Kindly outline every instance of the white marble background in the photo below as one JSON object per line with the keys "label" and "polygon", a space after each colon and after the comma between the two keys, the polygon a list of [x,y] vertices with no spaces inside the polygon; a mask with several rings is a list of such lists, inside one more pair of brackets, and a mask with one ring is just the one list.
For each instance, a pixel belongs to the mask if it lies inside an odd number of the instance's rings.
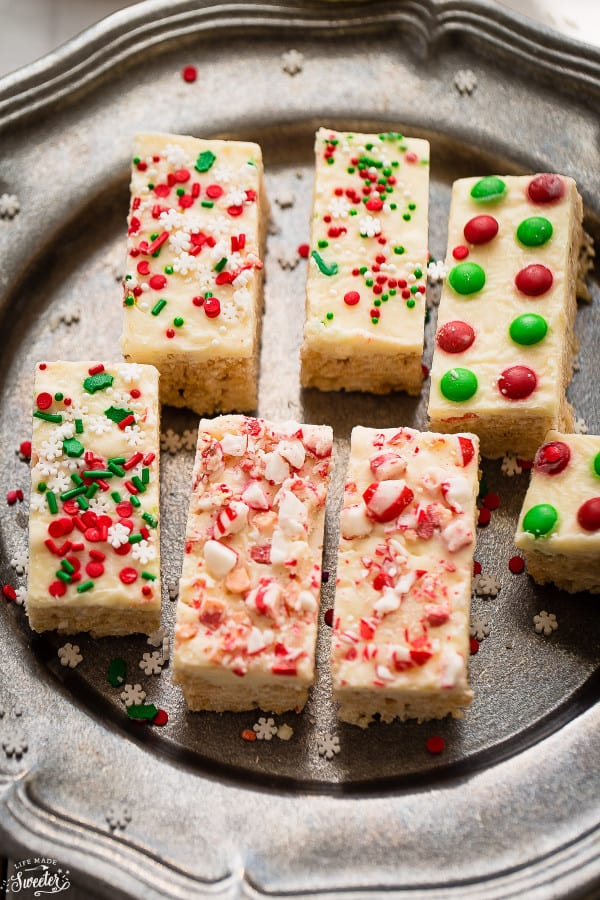
{"label": "white marble background", "polygon": [[[119,9],[134,4],[137,0],[0,0],[0,76],[27,64],[59,46],[82,30]],[[501,0],[500,5],[510,8],[567,35],[600,46],[600,0]]]}

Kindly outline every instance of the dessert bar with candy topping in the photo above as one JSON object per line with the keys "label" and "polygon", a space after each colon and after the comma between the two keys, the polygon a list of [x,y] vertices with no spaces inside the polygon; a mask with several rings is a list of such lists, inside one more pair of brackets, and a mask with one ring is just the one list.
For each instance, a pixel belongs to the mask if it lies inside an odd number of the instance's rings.
{"label": "dessert bar with candy topping", "polygon": [[38,363],[35,370],[31,462],[30,551],[27,608],[30,625],[36,631],[56,630],[68,633],[88,631],[94,636],[150,633],[160,625],[161,598],[159,552],[159,429],[158,372],[153,366],[59,361]]}
{"label": "dessert bar with candy topping", "polygon": [[571,377],[576,344],[574,332],[578,254],[582,236],[582,204],[573,179],[554,174],[459,179],[453,186],[448,232],[447,275],[439,306],[428,411],[431,429],[454,432],[466,429],[479,434],[483,456],[499,457],[509,452],[531,459],[550,427],[566,431],[573,429],[573,412],[566,398],[566,389]]}
{"label": "dessert bar with candy topping", "polygon": [[469,622],[478,484],[478,438],[472,434],[450,435],[422,433],[409,428],[378,430],[358,426],[352,430],[350,458],[341,515],[331,662],[334,698],[339,704],[339,719],[365,728],[376,716],[384,721],[412,718],[423,720],[451,715],[459,718],[473,695],[468,683]]}
{"label": "dessert bar with candy topping", "polygon": [[200,422],[175,631],[174,682],[181,684],[190,710],[237,711],[258,707],[275,713],[302,708],[314,678],[316,637],[320,596],[325,504],[332,458],[332,429],[327,426],[304,425],[292,422],[277,424],[257,418],[226,416]]}
{"label": "dessert bar with candy topping", "polygon": [[600,436],[585,434],[566,434],[551,430],[535,456],[529,487],[525,497],[516,533],[516,544],[524,554],[529,574],[540,584],[550,582],[569,592],[588,591],[600,594]]}
{"label": "dessert bar with candy topping", "polygon": [[257,404],[257,384],[262,296],[262,259],[268,215],[260,147],[253,143],[201,139],[168,134],[140,134],[135,138],[131,182],[131,201],[128,222],[127,273],[124,282],[122,352],[127,360],[156,365],[161,374],[161,402],[188,407],[199,413],[253,410]]}
{"label": "dessert bar with candy topping", "polygon": [[429,143],[423,139],[407,138],[396,132],[377,134],[342,133],[323,128],[317,132],[315,145],[316,165],[306,297],[306,309],[301,376],[303,386],[328,390],[352,390],[381,393],[399,390],[418,395],[423,382],[422,357],[423,353],[428,230]]}

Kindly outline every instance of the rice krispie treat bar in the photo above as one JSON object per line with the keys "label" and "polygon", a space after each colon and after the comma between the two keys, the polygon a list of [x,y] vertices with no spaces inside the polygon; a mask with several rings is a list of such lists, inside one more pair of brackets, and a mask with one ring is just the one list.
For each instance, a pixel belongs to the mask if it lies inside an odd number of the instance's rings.
{"label": "rice krispie treat bar", "polygon": [[238,711],[257,707],[276,713],[304,707],[308,690],[314,679],[316,636],[320,595],[325,503],[331,464],[332,432],[328,426],[303,425],[291,422],[279,424],[241,416],[226,416],[200,422],[199,433],[175,630],[174,681],[181,685],[190,710]]}
{"label": "rice krispie treat bar", "polygon": [[569,592],[588,591],[600,594],[600,435],[566,434],[551,430],[535,456],[530,483],[523,505],[516,534],[516,544],[525,556],[528,572],[539,585],[550,582]]}
{"label": "rice krispie treat bar", "polygon": [[260,146],[253,143],[201,139],[169,134],[140,134],[135,138],[131,182],[131,202],[128,223],[127,273],[124,283],[124,320],[121,347],[126,360],[154,364],[161,372],[161,402],[188,407],[199,413],[255,409],[257,402],[257,380],[262,297],[262,260],[268,214]]}
{"label": "rice krispie treat bar", "polygon": [[341,519],[331,660],[334,699],[339,703],[339,719],[365,728],[376,716],[383,721],[412,718],[423,720],[451,715],[459,717],[474,695],[468,685],[469,621],[478,483],[478,438],[472,434],[446,435],[419,432],[409,428],[378,430],[354,427]]}
{"label": "rice krispie treat bar", "polygon": [[36,631],[56,630],[67,633],[88,631],[97,636],[153,632],[160,624],[161,598],[159,552],[159,429],[158,372],[153,366],[63,361],[38,363],[35,371],[31,470],[30,547],[27,606],[30,625]]}
{"label": "rice krispie treat bar", "polygon": [[348,134],[322,128],[317,132],[315,145],[316,165],[307,289],[301,376],[302,386],[330,390],[352,390],[380,393],[401,390],[418,395],[423,382],[422,359],[423,352],[428,228],[429,144],[424,139],[406,138],[395,132],[379,134]]}
{"label": "rice krispie treat bar", "polygon": [[554,174],[531,175],[460,179],[454,184],[450,212],[447,261],[449,272],[441,295],[428,410],[432,430],[455,432],[465,429],[479,434],[483,456],[498,457],[509,451],[531,459],[550,427],[569,432],[573,427],[573,412],[566,398],[576,347],[574,332],[578,254],[582,236],[582,204],[573,179]]}

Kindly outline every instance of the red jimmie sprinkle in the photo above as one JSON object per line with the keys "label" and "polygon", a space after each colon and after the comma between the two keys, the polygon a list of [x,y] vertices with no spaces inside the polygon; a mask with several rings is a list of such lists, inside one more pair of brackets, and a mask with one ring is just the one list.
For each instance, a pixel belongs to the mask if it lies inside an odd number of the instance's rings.
{"label": "red jimmie sprinkle", "polygon": [[470,651],[471,655],[472,655],[476,654],[479,650],[480,649],[480,645],[476,638],[472,637],[470,639]]}
{"label": "red jimmie sprinkle", "polygon": [[240,735],[242,739],[249,742],[253,742],[257,740],[257,736],[255,732],[251,729],[244,729]]}
{"label": "red jimmie sprinkle", "polygon": [[88,369],[89,376],[90,375],[95,375],[104,372],[104,365],[100,363]]}
{"label": "red jimmie sprinkle", "polygon": [[188,83],[192,83],[196,81],[197,77],[197,68],[193,65],[186,65],[182,70],[182,77],[184,81]]}
{"label": "red jimmie sprinkle", "polygon": [[426,742],[426,748],[428,752],[434,754],[438,754],[442,753],[445,748],[445,741],[443,737],[437,735],[433,735],[428,738]]}

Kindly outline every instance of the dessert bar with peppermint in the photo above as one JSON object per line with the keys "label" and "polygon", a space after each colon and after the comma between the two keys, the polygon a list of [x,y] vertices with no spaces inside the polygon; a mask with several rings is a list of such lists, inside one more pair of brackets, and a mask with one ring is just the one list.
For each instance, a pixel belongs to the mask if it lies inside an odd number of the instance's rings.
{"label": "dessert bar with peppermint", "polygon": [[375,717],[383,721],[461,716],[473,695],[468,683],[469,624],[478,478],[478,438],[472,434],[451,435],[424,433],[408,428],[378,430],[357,426],[352,431],[350,456],[341,515],[331,659],[334,698],[339,705],[338,718],[365,728]]}
{"label": "dessert bar with peppermint", "polygon": [[551,430],[535,456],[529,487],[525,497],[516,533],[516,545],[524,554],[529,574],[540,584],[550,582],[569,592],[588,591],[600,594],[600,436],[587,434],[566,434]]}
{"label": "dessert bar with peppermint", "polygon": [[257,707],[276,713],[303,707],[315,673],[315,647],[320,596],[325,504],[332,458],[332,430],[327,426],[269,422],[264,419],[230,415],[200,422],[175,629],[174,681],[182,686],[189,710],[238,711]]}
{"label": "dessert bar with peppermint", "polygon": [[68,633],[88,631],[96,636],[150,633],[160,625],[161,601],[159,539],[159,429],[158,372],[153,366],[103,363],[55,361],[37,364],[34,381],[27,612],[32,629],[40,632],[53,629]]}
{"label": "dessert bar with peppermint", "polygon": [[578,255],[582,237],[582,204],[573,179],[548,173],[528,176],[490,176],[457,180],[453,186],[448,233],[447,276],[440,299],[428,411],[432,430],[455,432],[467,429],[479,434],[483,456],[499,457],[508,452],[531,459],[550,427],[569,432],[573,427],[573,411],[565,395],[572,373],[576,343],[574,332]]}
{"label": "dessert bar with peppermint", "polygon": [[262,262],[268,210],[264,188],[261,148],[254,143],[202,139],[170,134],[138,134],[134,142],[128,234],[127,274],[124,281],[122,351],[128,361],[154,364],[161,372],[161,401],[176,406],[185,406],[201,414],[219,411],[250,411],[256,407],[259,346],[262,305]]}
{"label": "dessert bar with peppermint", "polygon": [[316,164],[306,296],[306,312],[301,373],[302,385],[327,391],[340,389],[382,393],[399,390],[418,395],[423,382],[422,357],[423,352],[428,229],[429,142],[392,132],[379,134],[343,133],[322,128],[317,132],[315,146]]}

